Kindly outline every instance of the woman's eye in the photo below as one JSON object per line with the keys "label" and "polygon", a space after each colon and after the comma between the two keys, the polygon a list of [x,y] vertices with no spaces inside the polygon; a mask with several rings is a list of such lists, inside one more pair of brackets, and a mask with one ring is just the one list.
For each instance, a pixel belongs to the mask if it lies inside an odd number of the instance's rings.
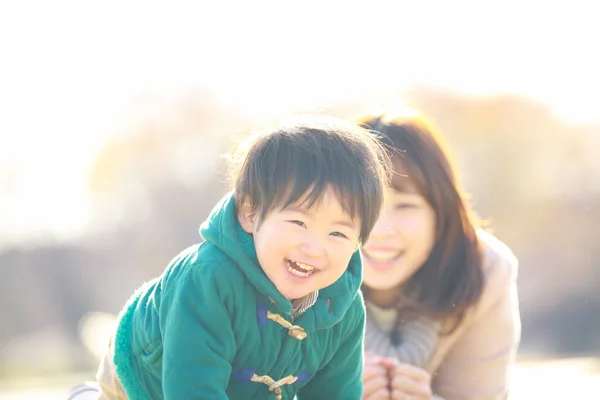
{"label": "woman's eye", "polygon": [[331,235],[336,237],[347,238],[347,236],[340,232],[332,232]]}
{"label": "woman's eye", "polygon": [[419,207],[415,204],[409,203],[398,203],[395,208],[398,209],[408,209],[415,208]]}

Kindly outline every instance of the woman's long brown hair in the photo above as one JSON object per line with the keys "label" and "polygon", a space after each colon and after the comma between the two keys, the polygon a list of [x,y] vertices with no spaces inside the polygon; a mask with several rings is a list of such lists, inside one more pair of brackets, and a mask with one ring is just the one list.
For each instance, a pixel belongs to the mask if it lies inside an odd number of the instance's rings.
{"label": "woman's long brown hair", "polygon": [[[448,149],[439,133],[418,115],[398,116],[381,114],[360,118],[358,123],[374,131],[390,151],[396,174],[403,174],[403,180],[409,179],[434,210],[436,219],[436,241],[428,259],[410,279],[407,283],[407,287],[411,288],[409,300],[416,312],[437,319],[455,318],[452,330],[459,324],[468,308],[477,302],[483,292],[484,278],[482,266],[482,254],[476,230],[478,223],[470,209],[465,195],[458,182]],[[401,190],[399,179],[396,175],[391,181],[395,189]]]}

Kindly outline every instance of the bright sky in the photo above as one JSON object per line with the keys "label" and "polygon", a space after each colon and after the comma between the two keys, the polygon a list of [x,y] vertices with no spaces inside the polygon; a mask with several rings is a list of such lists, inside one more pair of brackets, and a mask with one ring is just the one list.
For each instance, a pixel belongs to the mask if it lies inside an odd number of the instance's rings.
{"label": "bright sky", "polygon": [[46,232],[75,234],[84,228],[90,208],[85,187],[86,168],[106,139],[132,120],[135,109],[134,103],[148,93],[167,100],[197,86],[209,85],[223,97],[244,105],[247,112],[268,113],[327,99],[342,98],[388,86],[392,82],[406,88],[419,83],[444,86],[475,94],[516,93],[532,97],[551,107],[558,115],[572,122],[599,121],[600,59],[593,49],[600,34],[593,1],[567,0],[551,5],[529,0],[493,2],[471,1],[369,1],[360,6],[348,6],[347,1],[157,2],[97,1],[26,1],[0,2],[0,243]]}

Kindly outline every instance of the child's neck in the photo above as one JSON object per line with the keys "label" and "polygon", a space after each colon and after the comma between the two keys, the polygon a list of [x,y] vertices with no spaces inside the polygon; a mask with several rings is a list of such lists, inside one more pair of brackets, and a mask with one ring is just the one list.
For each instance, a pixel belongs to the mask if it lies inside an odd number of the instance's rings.
{"label": "child's neck", "polygon": [[292,306],[292,308],[294,308],[298,307],[304,298],[305,297],[301,297],[301,298],[291,300]]}

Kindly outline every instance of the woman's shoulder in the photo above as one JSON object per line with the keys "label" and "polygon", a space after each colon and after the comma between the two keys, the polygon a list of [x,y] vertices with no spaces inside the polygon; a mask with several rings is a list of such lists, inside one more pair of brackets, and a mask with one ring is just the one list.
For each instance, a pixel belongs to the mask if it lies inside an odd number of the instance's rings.
{"label": "woman's shoulder", "polygon": [[483,267],[487,280],[495,278],[498,276],[506,280],[511,280],[517,277],[518,271],[518,259],[510,248],[504,243],[492,234],[481,229],[478,234],[482,249],[483,257]]}
{"label": "woman's shoulder", "polygon": [[511,294],[515,287],[519,270],[519,263],[516,256],[508,246],[495,236],[488,232],[481,230],[477,232],[481,245],[483,256],[483,263],[482,267],[485,278],[485,285],[478,305],[474,310],[476,315],[487,310]]}
{"label": "woman's shoulder", "polygon": [[[481,244],[483,261],[482,266],[485,278],[483,291],[478,301],[468,311],[461,323],[463,327],[468,327],[471,323],[487,313],[498,303],[510,297],[514,290],[518,273],[518,260],[510,248],[504,243],[492,234],[485,231],[481,230],[477,232]],[[453,326],[454,321],[450,319],[445,323],[449,326]]]}

